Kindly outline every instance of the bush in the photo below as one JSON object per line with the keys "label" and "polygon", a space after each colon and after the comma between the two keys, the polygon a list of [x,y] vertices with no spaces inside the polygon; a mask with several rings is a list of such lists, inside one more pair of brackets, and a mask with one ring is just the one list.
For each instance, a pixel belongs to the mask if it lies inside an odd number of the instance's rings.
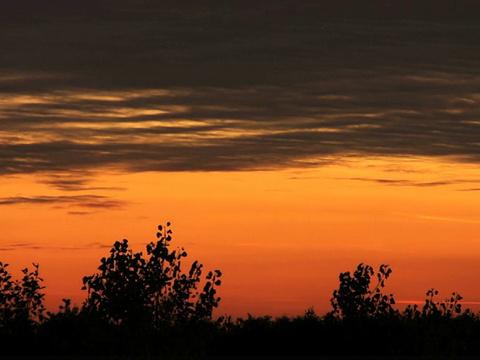
{"label": "bush", "polygon": [[[45,308],[43,303],[44,295],[41,290],[45,287],[41,285],[43,279],[39,277],[38,264],[33,264],[35,270],[29,271],[27,267],[22,270],[23,276],[20,280],[14,280],[7,268],[10,265],[0,262],[0,346],[4,355],[13,355],[19,352],[35,354],[35,339],[38,328],[41,322],[45,320]],[[30,346],[23,346],[20,344],[27,344]]]}
{"label": "bush", "polygon": [[388,278],[392,271],[388,265],[382,263],[376,276],[378,281],[376,286],[372,289],[370,288],[371,278],[374,274],[374,270],[371,266],[360,263],[357,267],[352,277],[348,271],[340,274],[339,278],[340,282],[339,289],[334,291],[331,303],[333,310],[331,314],[338,318],[355,319],[353,318],[383,317],[396,313],[392,306],[395,302],[392,294],[384,295],[381,290],[385,285],[385,280]]}
{"label": "bush", "polygon": [[172,251],[169,250],[172,232],[167,222],[166,227],[158,226],[157,241],[149,243],[146,247],[147,258],[141,253],[134,253],[129,249],[127,240],[115,242],[108,258],[102,258],[99,273],[83,278],[83,289],[88,291],[87,299],[83,306],[83,310],[95,315],[107,322],[112,324],[157,329],[163,325],[171,325],[194,321],[211,320],[213,308],[218,306],[220,299],[216,294],[216,289],[221,283],[221,272],[217,270],[207,272],[201,293],[198,288],[202,280],[202,271],[203,265],[196,261],[192,263],[188,272],[183,272],[180,261],[188,255],[182,247]]}
{"label": "bush", "polygon": [[44,280],[39,277],[38,264],[33,263],[34,270],[30,272],[27,267],[22,270],[23,276],[20,280],[14,280],[7,269],[10,264],[4,264],[0,261],[0,332],[3,334],[12,332],[16,330],[24,330],[27,328],[32,328],[44,319],[45,308],[43,304],[44,294],[40,292],[44,287],[40,284]]}

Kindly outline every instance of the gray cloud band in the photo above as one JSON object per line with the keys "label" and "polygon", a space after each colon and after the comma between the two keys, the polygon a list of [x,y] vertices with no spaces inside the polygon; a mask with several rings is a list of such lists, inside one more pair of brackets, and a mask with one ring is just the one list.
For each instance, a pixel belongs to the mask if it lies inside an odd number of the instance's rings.
{"label": "gray cloud band", "polygon": [[[58,25],[37,23],[33,35],[26,24],[1,33],[3,43],[10,44],[10,51],[0,62],[11,71],[0,74],[0,174],[94,171],[107,167],[123,171],[224,171],[280,168],[286,166],[315,166],[334,161],[338,157],[373,155],[447,157],[453,161],[477,163],[480,159],[480,55],[472,34],[480,34],[480,25],[474,22],[374,21],[315,22],[312,16],[280,27],[267,25],[261,17],[250,18],[248,29],[240,26],[246,20],[228,12],[236,26],[212,27],[199,42],[192,42],[190,37],[196,34],[195,21],[207,21],[194,16],[191,24],[172,28],[155,21],[143,29],[144,44],[138,42],[138,28],[119,18],[94,38],[99,23],[82,24],[85,34],[69,33],[69,38],[58,37],[52,28]],[[48,57],[29,57],[26,48],[38,53],[44,50]],[[58,187],[73,188],[83,185],[64,181]],[[37,36],[42,36],[42,49],[34,43]],[[78,40],[78,47],[69,46],[72,37]],[[15,42],[23,36],[22,47]]]}
{"label": "gray cloud band", "polygon": [[[115,166],[124,171],[245,170],[307,165],[329,156],[356,155],[451,156],[460,161],[478,162],[480,156],[480,107],[475,94],[464,92],[453,84],[440,94],[433,85],[430,94],[381,94],[373,101],[369,92],[345,95],[336,91],[331,100],[323,99],[329,95],[303,93],[288,89],[247,90],[241,100],[229,99],[229,91],[224,89],[201,89],[214,100],[211,104],[194,104],[199,101],[193,95],[184,97],[185,110],[167,110],[162,114],[145,117],[134,113],[162,110],[157,97],[143,99],[141,106],[101,103],[105,113],[114,113],[117,107],[128,108],[132,116],[105,115],[92,118],[88,102],[82,105],[66,102],[59,104],[46,102],[32,110],[28,105],[22,106],[23,115],[5,116],[8,105],[4,105],[1,135],[0,174],[69,171]],[[56,116],[54,108],[60,106],[67,112],[70,106],[84,109],[73,116]],[[393,96],[399,104],[390,104],[384,99]],[[252,106],[262,96],[266,103]],[[214,109],[217,101],[223,106],[220,110]],[[277,104],[273,98],[281,98]],[[165,109],[174,106],[166,104]]]}

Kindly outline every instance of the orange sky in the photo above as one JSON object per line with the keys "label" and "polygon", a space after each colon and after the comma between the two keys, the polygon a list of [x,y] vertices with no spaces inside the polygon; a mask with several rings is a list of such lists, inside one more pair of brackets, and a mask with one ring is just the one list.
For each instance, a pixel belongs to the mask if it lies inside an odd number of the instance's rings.
{"label": "orange sky", "polygon": [[[242,317],[248,314],[297,315],[312,307],[320,314],[330,310],[329,298],[337,286],[339,272],[352,271],[360,261],[377,267],[383,262],[391,265],[393,273],[387,284],[387,291],[392,292],[398,301],[423,300],[425,292],[433,286],[440,291],[440,299],[455,290],[464,296],[464,302],[480,302],[480,290],[474,285],[479,275],[479,227],[478,208],[480,193],[476,188],[480,173],[477,167],[465,165],[460,170],[457,164],[426,159],[397,159],[385,158],[344,159],[343,164],[313,169],[289,169],[273,171],[232,172],[112,173],[98,174],[90,181],[91,193],[113,196],[118,203],[112,208],[94,208],[73,203],[20,203],[2,207],[2,261],[10,263],[13,271],[37,261],[46,284],[47,304],[52,308],[59,304],[62,297],[72,298],[79,305],[86,295],[80,290],[82,277],[94,272],[114,241],[128,238],[133,251],[144,251],[146,244],[154,239],[156,225],[169,221],[173,222],[174,245],[186,247],[190,261],[198,259],[209,269],[221,269],[224,275],[219,291],[222,301],[216,313]],[[5,177],[0,196],[56,196],[62,193],[41,184],[41,177],[25,176]]]}

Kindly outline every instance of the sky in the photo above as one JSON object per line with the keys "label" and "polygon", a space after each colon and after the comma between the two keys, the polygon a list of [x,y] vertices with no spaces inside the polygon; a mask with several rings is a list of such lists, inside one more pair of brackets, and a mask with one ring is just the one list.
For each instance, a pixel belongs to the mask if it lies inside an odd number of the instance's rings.
{"label": "sky", "polygon": [[319,315],[331,310],[329,302],[341,271],[353,271],[360,262],[372,265],[389,264],[393,271],[385,290],[395,296],[399,306],[424,300],[427,289],[438,288],[441,301],[454,291],[462,294],[464,307],[480,310],[480,261],[480,52],[478,48],[480,7],[472,1],[426,3],[385,1],[290,1],[158,2],[143,0],[64,2],[49,0],[41,7],[34,1],[0,2],[0,223],[0,261],[9,263],[14,275],[33,262],[40,264],[48,306],[54,310],[65,297],[80,305],[87,295],[80,289],[82,276],[93,274],[115,241],[126,238],[136,253],[155,238],[157,225],[172,222],[173,246],[185,247],[191,260],[198,260],[208,269],[222,269],[221,301],[216,315],[298,315],[312,307]]}

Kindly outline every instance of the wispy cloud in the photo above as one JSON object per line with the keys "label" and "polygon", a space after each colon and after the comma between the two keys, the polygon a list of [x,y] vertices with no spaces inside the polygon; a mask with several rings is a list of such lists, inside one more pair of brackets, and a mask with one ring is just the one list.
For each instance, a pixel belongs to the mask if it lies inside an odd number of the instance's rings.
{"label": "wispy cloud", "polygon": [[81,216],[86,215],[90,215],[95,213],[96,212],[82,211],[68,211],[67,213],[71,215],[79,215]]}
{"label": "wispy cloud", "polygon": [[[370,182],[382,184],[392,186],[403,186],[426,187],[431,187],[452,185],[477,183],[480,181],[472,180],[454,180],[432,181],[419,181],[403,179],[394,179],[378,178],[356,177],[349,178],[336,178],[334,179],[350,180],[357,181]],[[461,191],[471,191],[475,189],[458,189]]]}
{"label": "wispy cloud", "polygon": [[121,209],[126,204],[122,201],[112,199],[106,196],[96,195],[76,195],[74,196],[22,196],[6,197],[0,198],[0,206],[28,204],[45,205],[56,205],[60,206],[67,205],[97,209]]}
{"label": "wispy cloud", "polygon": [[480,219],[463,218],[451,217],[442,216],[430,215],[417,215],[418,218],[428,220],[434,221],[449,222],[472,223],[470,224],[480,224]]}
{"label": "wispy cloud", "polygon": [[95,248],[104,249],[112,247],[112,244],[108,244],[99,242],[91,242],[93,243],[83,244],[61,245],[35,244],[37,243],[7,243],[3,244],[0,248],[1,251],[11,251],[27,249],[30,250],[87,250]]}

